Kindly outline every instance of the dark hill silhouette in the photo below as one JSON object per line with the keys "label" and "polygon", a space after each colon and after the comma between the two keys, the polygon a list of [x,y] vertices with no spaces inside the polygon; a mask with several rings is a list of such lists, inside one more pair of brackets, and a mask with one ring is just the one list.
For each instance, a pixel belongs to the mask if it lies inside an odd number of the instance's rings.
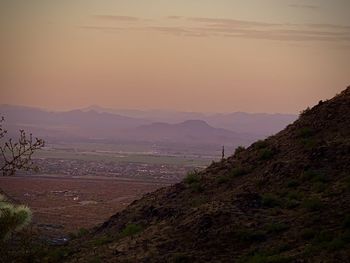
{"label": "dark hill silhouette", "polygon": [[258,141],[246,149],[240,149],[232,156],[220,162],[211,164],[205,171],[190,173],[183,182],[146,195],[141,199],[136,201],[82,238],[73,241],[64,249],[69,251],[65,260],[72,262],[84,262],[96,258],[103,262],[349,262],[350,243],[350,87],[329,101],[321,102],[310,110],[306,110],[296,122],[277,134],[263,141]]}

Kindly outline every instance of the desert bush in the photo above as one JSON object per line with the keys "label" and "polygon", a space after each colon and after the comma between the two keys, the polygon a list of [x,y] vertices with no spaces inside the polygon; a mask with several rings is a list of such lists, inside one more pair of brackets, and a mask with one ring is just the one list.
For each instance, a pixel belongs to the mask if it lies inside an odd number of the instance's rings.
{"label": "desert bush", "polygon": [[305,181],[310,181],[315,183],[318,182],[322,183],[326,183],[330,181],[330,179],[324,172],[310,169],[306,170],[302,173],[302,179]]}
{"label": "desert bush", "polygon": [[137,234],[141,232],[143,229],[141,225],[135,224],[128,224],[122,231],[120,234],[122,238],[123,237],[132,236]]}
{"label": "desert bush", "polygon": [[350,215],[349,215],[345,216],[345,217],[342,224],[343,228],[350,228]]}
{"label": "desert bush", "polygon": [[101,236],[92,240],[91,240],[90,244],[94,246],[101,246],[112,242],[113,240],[114,239],[110,236],[106,235],[102,236]]}
{"label": "desert bush", "polygon": [[297,207],[301,204],[300,203],[298,200],[294,199],[286,199],[284,202],[283,206],[287,209],[292,209]]}
{"label": "desert bush", "polygon": [[60,248],[56,248],[52,249],[52,248],[47,251],[46,258],[48,261],[49,262],[63,262],[64,260],[65,259],[73,253],[73,252],[70,248],[66,247],[58,247]]}
{"label": "desert bush", "polygon": [[288,229],[290,227],[287,224],[283,223],[275,222],[277,223],[272,223],[266,226],[265,228],[268,233],[270,233],[275,234],[280,233]]}
{"label": "desert bush", "polygon": [[318,198],[316,197],[312,197],[314,198],[310,198],[303,201],[303,207],[309,211],[316,211],[320,210],[323,206],[323,205],[322,201]]}
{"label": "desert bush", "polygon": [[16,206],[6,201],[4,196],[0,195],[0,241],[5,240],[13,233],[19,231],[29,224],[31,220],[32,215],[31,210],[27,207],[22,205]]}
{"label": "desert bush", "polygon": [[262,149],[267,147],[268,145],[267,141],[263,140],[259,140],[252,145],[252,146],[257,149]]}
{"label": "desert bush", "polygon": [[325,183],[321,182],[317,182],[312,185],[312,190],[318,193],[324,192],[326,190],[327,186]]}
{"label": "desert bush", "polygon": [[203,188],[202,184],[199,182],[194,182],[196,183],[192,183],[190,186],[191,191],[196,193],[200,193],[203,192],[204,189]]}
{"label": "desert bush", "polygon": [[249,170],[245,168],[241,167],[236,167],[231,170],[231,174],[233,177],[237,177],[245,175],[249,173]]}
{"label": "desert bush", "polygon": [[305,240],[310,240],[314,238],[316,236],[317,232],[317,231],[311,228],[305,228],[307,229],[303,229],[301,232],[301,238]]}
{"label": "desert bush", "polygon": [[222,175],[218,176],[216,180],[218,184],[224,184],[230,181],[231,179],[231,177],[229,175],[225,174],[226,175]]}
{"label": "desert bush", "polygon": [[314,243],[320,243],[331,242],[329,241],[333,240],[333,233],[329,231],[322,231],[320,232],[316,235],[314,239]]}
{"label": "desert bush", "polygon": [[311,137],[314,133],[314,132],[311,128],[307,127],[305,127],[301,128],[299,131],[298,129],[297,136],[299,138],[307,138]]}
{"label": "desert bush", "polygon": [[344,248],[345,248],[346,244],[346,242],[341,238],[343,237],[339,237],[335,238],[327,244],[326,249],[328,249],[330,251],[335,251],[340,250]]}
{"label": "desert bush", "polygon": [[252,242],[261,242],[266,240],[266,232],[261,230],[247,229],[239,229],[235,232],[235,236],[239,241],[251,243]]}
{"label": "desert bush", "polygon": [[262,205],[268,207],[272,208],[273,207],[280,206],[280,199],[276,196],[272,194],[267,193],[262,196]]}
{"label": "desert bush", "polygon": [[190,185],[194,183],[199,183],[201,179],[201,177],[198,173],[197,171],[192,171],[190,172],[189,172],[184,180],[185,183]]}
{"label": "desert bush", "polygon": [[234,156],[240,155],[239,154],[244,151],[245,151],[245,147],[241,146],[239,146],[235,149]]}
{"label": "desert bush", "polygon": [[302,117],[300,116],[305,116],[306,115],[311,111],[310,107],[307,107],[305,110],[301,111],[299,116]]}
{"label": "desert bush", "polygon": [[300,184],[297,180],[291,179],[287,182],[287,187],[290,188],[295,188],[299,186]]}
{"label": "desert bush", "polygon": [[80,238],[88,234],[89,232],[87,229],[83,228],[79,228],[78,231],[77,231],[74,233],[69,233],[69,236],[71,239]]}
{"label": "desert bush", "polygon": [[87,263],[99,263],[103,262],[99,256],[94,256],[88,260]]}
{"label": "desert bush", "polygon": [[173,262],[176,263],[184,263],[191,262],[190,258],[186,255],[181,253],[177,253],[173,255]]}
{"label": "desert bush", "polygon": [[276,254],[272,254],[274,253],[270,251],[257,251],[253,253],[252,253],[249,255],[243,257],[237,262],[242,263],[286,263],[293,262],[293,258]]}
{"label": "desert bush", "polygon": [[270,149],[266,148],[264,149],[262,149],[259,154],[259,159],[262,160],[268,160],[272,159],[273,155],[274,155],[274,151]]}

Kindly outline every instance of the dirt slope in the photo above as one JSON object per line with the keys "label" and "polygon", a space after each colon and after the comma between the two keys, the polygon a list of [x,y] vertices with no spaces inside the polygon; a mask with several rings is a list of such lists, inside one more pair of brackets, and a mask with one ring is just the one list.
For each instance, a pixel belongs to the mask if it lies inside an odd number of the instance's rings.
{"label": "dirt slope", "polygon": [[310,110],[306,110],[296,122],[277,134],[263,141],[256,142],[247,149],[238,149],[234,155],[218,163],[214,163],[202,172],[190,174],[183,182],[146,195],[85,236],[73,241],[63,249],[62,259],[73,262],[350,262],[350,86],[344,91],[329,101],[321,102]]}

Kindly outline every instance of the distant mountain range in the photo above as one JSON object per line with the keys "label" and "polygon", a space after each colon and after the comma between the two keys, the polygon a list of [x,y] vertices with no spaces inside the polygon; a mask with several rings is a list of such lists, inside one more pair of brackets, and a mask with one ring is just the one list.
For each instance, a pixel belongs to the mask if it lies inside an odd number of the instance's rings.
{"label": "distant mountain range", "polygon": [[244,112],[222,113],[209,113],[189,112],[185,112],[161,110],[148,110],[144,111],[140,110],[110,109],[101,107],[93,104],[92,106],[82,109],[82,111],[90,111],[92,110],[101,113],[110,113],[148,120],[152,122],[163,122],[171,124],[175,124],[189,120],[202,120],[214,127],[221,128],[241,133],[245,133],[254,134],[260,136],[269,136],[281,130],[296,120],[298,116],[294,114],[285,114],[277,113],[273,114],[263,113],[248,113]]}
{"label": "distant mountain range", "polygon": [[156,110],[152,111],[124,110],[115,110],[94,106],[82,109],[60,112],[48,111],[36,108],[8,105],[0,105],[0,115],[5,117],[6,121],[5,126],[11,134],[17,133],[19,129],[23,129],[49,141],[53,139],[68,140],[109,140],[133,142],[145,142],[174,143],[196,145],[226,145],[231,146],[248,145],[255,140],[266,137],[272,133],[280,130],[295,120],[298,116],[285,114],[260,114],[242,113],[220,114],[211,114],[184,112],[172,112]]}

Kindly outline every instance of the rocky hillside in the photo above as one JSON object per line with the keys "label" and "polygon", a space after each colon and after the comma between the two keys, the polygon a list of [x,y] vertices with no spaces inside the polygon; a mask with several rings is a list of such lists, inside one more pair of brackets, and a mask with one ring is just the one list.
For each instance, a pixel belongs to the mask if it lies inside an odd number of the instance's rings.
{"label": "rocky hillside", "polygon": [[258,141],[246,149],[238,148],[234,155],[218,163],[214,163],[203,171],[190,173],[183,182],[146,195],[140,200],[134,202],[124,211],[113,216],[105,223],[84,236],[71,241],[66,247],[61,248],[61,260],[73,262],[350,262],[350,87],[329,101],[321,102],[311,109],[305,110],[297,121],[279,133],[263,141]]}

